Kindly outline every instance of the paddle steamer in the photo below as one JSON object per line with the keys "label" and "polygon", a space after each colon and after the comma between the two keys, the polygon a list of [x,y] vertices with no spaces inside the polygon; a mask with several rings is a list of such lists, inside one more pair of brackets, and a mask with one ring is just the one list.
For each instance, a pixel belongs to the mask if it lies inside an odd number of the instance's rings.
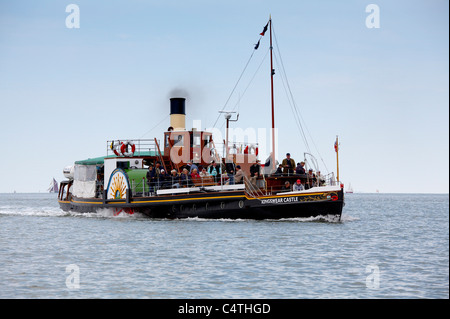
{"label": "paddle steamer", "polygon": [[[225,152],[219,152],[211,132],[193,129],[187,131],[185,126],[186,108],[186,100],[182,97],[170,98],[170,127],[164,132],[163,141],[156,139],[134,139],[106,141],[106,156],[77,161],[71,166],[64,168],[64,174],[67,179],[60,184],[58,199],[61,208],[66,211],[87,212],[96,212],[100,209],[112,209],[115,214],[123,213],[132,214],[138,212],[154,218],[187,218],[274,219],[325,216],[332,216],[339,220],[344,206],[344,195],[343,186],[334,177],[315,181],[307,174],[275,174],[275,158],[271,158],[270,167],[263,167],[259,176],[250,178],[250,168],[258,159],[258,144],[233,144],[233,153],[227,139],[224,144]],[[179,175],[184,167],[192,162],[198,166],[209,167],[213,161],[220,167],[218,175],[190,179],[180,182]],[[233,183],[233,173],[226,172],[226,160],[241,167],[244,176],[241,183]],[[261,35],[270,27],[271,80],[272,88],[272,141],[274,141],[274,114],[273,91],[272,36],[271,19]],[[158,174],[163,169],[168,173],[175,171],[174,177],[157,178],[148,177],[149,165],[159,165]],[[297,191],[283,189],[286,181],[293,185],[299,179],[303,185],[310,185],[308,189]]]}

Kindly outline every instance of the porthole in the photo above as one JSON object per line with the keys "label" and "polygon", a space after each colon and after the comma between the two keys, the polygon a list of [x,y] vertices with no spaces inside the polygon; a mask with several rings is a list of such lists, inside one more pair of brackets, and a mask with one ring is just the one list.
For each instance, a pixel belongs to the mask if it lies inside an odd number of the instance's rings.
{"label": "porthole", "polygon": [[192,210],[195,211],[196,211],[196,204],[193,204],[192,206]]}
{"label": "porthole", "polygon": [[239,208],[243,208],[244,206],[244,201],[242,200],[240,200],[238,204],[239,206]]}
{"label": "porthole", "polygon": [[225,208],[225,203],[223,202],[220,203],[220,208],[223,209]]}

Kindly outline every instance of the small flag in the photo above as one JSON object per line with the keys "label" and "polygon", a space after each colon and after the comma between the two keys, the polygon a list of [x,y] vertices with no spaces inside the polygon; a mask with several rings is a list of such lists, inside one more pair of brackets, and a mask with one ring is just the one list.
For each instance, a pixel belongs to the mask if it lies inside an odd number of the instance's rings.
{"label": "small flag", "polygon": [[338,146],[337,141],[335,141],[334,146],[335,152],[338,152]]}
{"label": "small flag", "polygon": [[255,45],[254,49],[257,50],[260,44],[260,39],[256,45]]}
{"label": "small flag", "polygon": [[267,30],[269,22],[265,25],[265,26],[262,32],[263,33],[260,33],[261,36],[265,36],[264,35]]}

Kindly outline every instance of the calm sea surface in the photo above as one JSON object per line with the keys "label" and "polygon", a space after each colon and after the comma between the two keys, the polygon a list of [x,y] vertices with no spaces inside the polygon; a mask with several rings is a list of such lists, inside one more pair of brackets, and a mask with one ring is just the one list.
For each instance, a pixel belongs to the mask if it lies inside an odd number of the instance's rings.
{"label": "calm sea surface", "polygon": [[175,220],[154,220],[141,216],[115,216],[107,210],[94,214],[66,213],[59,209],[55,194],[0,194],[0,298],[275,298],[280,299],[303,298],[449,298],[449,195],[411,194],[346,194],[346,204],[341,222],[306,219],[294,219],[278,221],[226,220],[212,221],[201,219]]}

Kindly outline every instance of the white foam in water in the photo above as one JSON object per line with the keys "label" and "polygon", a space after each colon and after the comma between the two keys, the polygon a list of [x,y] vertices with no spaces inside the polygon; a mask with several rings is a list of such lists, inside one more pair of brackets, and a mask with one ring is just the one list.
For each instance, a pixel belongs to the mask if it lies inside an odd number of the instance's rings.
{"label": "white foam in water", "polygon": [[341,222],[350,222],[359,220],[359,218],[350,216],[351,215],[343,214],[341,216]]}
{"label": "white foam in water", "polygon": [[54,217],[63,216],[67,216],[70,214],[66,212],[65,212],[58,208],[52,207],[43,207],[38,209],[29,207],[25,207],[20,209],[16,208],[12,208],[2,207],[0,209],[0,215],[7,215],[30,216],[51,217],[56,216]]}
{"label": "white foam in water", "polygon": [[0,215],[32,216],[43,217],[58,217],[73,216],[77,217],[112,218],[141,218],[146,216],[144,214],[138,213],[129,214],[123,211],[118,212],[114,209],[99,209],[97,212],[93,213],[68,212],[64,211],[58,207],[42,207],[38,208],[32,207],[24,207],[2,206],[0,209]]}
{"label": "white foam in water", "polygon": [[126,211],[122,210],[117,211],[116,209],[106,208],[100,208],[102,209],[97,209],[96,213],[90,213],[90,217],[94,217],[113,218],[140,218],[145,217],[145,215],[141,213],[135,212],[131,214],[127,213]]}
{"label": "white foam in water", "polygon": [[[118,218],[122,219],[127,218],[147,218],[144,214],[135,212],[136,213],[131,214],[121,211],[117,212],[116,209],[104,208],[99,209],[94,213],[66,212],[56,207],[43,207],[39,208],[25,207],[20,208],[11,206],[2,206],[0,209],[0,215],[36,216],[43,217],[58,217],[71,216],[92,218]],[[311,217],[301,217],[277,219],[269,219],[269,221],[276,222],[328,222],[333,223],[358,221],[360,219],[346,214],[342,214],[340,221],[336,216],[332,215]],[[249,221],[246,219],[211,219],[195,217],[184,219],[186,221],[200,222],[205,221],[214,221],[237,222]]]}

